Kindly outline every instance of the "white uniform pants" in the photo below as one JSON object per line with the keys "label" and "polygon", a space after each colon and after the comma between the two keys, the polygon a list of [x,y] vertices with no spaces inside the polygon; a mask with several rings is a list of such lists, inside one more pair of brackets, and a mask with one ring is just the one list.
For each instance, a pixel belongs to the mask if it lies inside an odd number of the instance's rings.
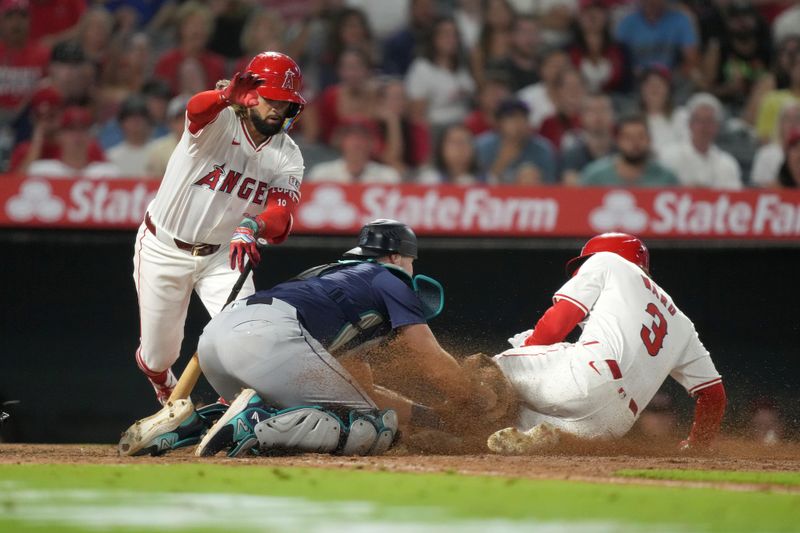
{"label": "white uniform pants", "polygon": [[495,360],[523,400],[518,426],[522,430],[528,430],[544,421],[566,432],[584,439],[621,437],[629,431],[635,421],[638,407],[625,392],[624,378],[614,360],[606,353],[598,342],[582,344],[559,343],[554,345],[514,348],[495,356]]}
{"label": "white uniform pants", "polygon": [[[160,239],[153,235],[143,223],[139,229],[136,240],[134,258],[134,281],[136,286],[140,313],[140,346],[136,357],[151,373],[159,373],[171,367],[179,356],[184,333],[184,325],[192,291],[196,291],[208,312],[212,317],[219,313],[239,275],[238,270],[231,270],[228,258],[228,247],[223,245],[217,252],[206,256],[192,256],[191,252],[179,249],[164,236]],[[242,298],[255,293],[251,274],[244,284],[238,297]]]}
{"label": "white uniform pants", "polygon": [[376,409],[375,404],[348,373],[299,322],[295,308],[279,299],[273,299],[272,304],[260,303],[249,305],[243,300],[236,301],[209,322],[199,340],[198,352],[201,369],[218,394],[230,402],[242,388],[253,388],[269,406],[281,409],[300,406],[317,406],[345,413],[351,410],[366,411]]}

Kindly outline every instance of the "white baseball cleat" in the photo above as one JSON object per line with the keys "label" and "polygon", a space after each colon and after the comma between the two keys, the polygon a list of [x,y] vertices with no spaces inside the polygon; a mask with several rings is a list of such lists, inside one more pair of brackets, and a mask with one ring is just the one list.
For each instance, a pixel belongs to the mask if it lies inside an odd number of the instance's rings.
{"label": "white baseball cleat", "polygon": [[553,449],[560,441],[559,430],[544,421],[527,431],[523,432],[514,427],[509,427],[493,433],[487,440],[487,446],[492,452],[507,455],[520,455],[533,454]]}
{"label": "white baseball cleat", "polygon": [[[194,406],[190,399],[182,399],[168,402],[161,410],[147,418],[137,421],[122,434],[118,447],[119,454],[129,456],[161,452],[171,448],[174,443],[166,440],[175,440],[176,436],[175,431],[181,424],[194,414]],[[165,442],[161,443],[153,441],[160,436],[164,436]]]}

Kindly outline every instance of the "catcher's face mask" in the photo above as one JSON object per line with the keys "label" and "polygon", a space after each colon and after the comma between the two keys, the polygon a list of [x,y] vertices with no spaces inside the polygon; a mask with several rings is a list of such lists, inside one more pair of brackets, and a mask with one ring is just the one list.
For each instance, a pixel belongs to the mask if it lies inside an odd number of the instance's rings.
{"label": "catcher's face mask", "polygon": [[417,295],[422,305],[426,320],[431,320],[440,314],[444,306],[444,293],[442,285],[433,278],[423,275],[417,275],[412,278],[412,288]]}

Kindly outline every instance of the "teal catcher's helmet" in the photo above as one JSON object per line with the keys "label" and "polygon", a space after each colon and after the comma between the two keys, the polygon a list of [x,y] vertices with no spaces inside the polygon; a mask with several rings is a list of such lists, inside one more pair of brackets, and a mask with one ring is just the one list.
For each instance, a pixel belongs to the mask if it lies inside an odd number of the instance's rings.
{"label": "teal catcher's helmet", "polygon": [[377,219],[363,226],[358,237],[357,246],[343,254],[347,258],[375,258],[393,254],[398,254],[416,259],[418,255],[417,239],[412,229],[407,225],[399,221],[388,219]]}

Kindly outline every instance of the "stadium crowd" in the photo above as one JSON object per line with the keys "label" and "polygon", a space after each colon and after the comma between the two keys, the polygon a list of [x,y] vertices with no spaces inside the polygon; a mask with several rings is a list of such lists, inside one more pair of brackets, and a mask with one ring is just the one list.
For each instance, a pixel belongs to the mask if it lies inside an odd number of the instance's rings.
{"label": "stadium crowd", "polygon": [[183,129],[187,98],[246,68],[249,59],[262,50],[284,51],[301,63],[307,106],[291,132],[306,160],[306,180],[348,183],[498,184],[680,186],[737,189],[744,187],[797,187],[800,182],[800,4],[783,0],[193,0],[0,0],[0,169],[8,173],[55,177],[137,177],[159,179]]}

